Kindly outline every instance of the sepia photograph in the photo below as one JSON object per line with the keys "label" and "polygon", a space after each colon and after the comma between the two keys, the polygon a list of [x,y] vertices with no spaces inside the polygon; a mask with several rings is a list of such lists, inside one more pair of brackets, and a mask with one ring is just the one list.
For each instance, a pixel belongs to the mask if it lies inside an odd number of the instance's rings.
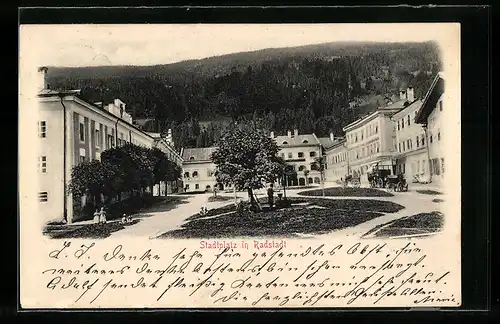
{"label": "sepia photograph", "polygon": [[[362,249],[374,254],[387,244],[397,245],[407,257],[445,240],[450,261],[436,267],[449,267],[456,275],[456,295],[437,297],[408,288],[422,302],[460,305],[460,208],[460,160],[459,24],[408,24],[388,24],[92,25],[21,25],[20,40],[21,116],[30,127],[19,140],[27,155],[20,158],[21,214],[21,247],[37,237],[39,249],[49,249],[49,257],[69,265],[41,265],[40,283],[50,291],[58,291],[57,283],[73,287],[78,280],[75,271],[98,274],[99,264],[90,266],[62,260],[63,250],[78,246],[82,255],[100,244],[107,247],[108,254],[122,262],[132,259],[124,250],[126,243],[146,252],[148,246],[193,246],[195,250],[231,253],[286,251],[297,244],[312,251],[316,242],[331,242],[330,255],[345,248],[347,257]],[[235,293],[223,299],[243,308],[247,300]],[[449,273],[432,270],[421,278],[439,281]],[[90,279],[82,295],[111,290],[111,282],[89,292]],[[266,300],[291,300],[265,292],[254,307]],[[432,258],[431,254],[408,261],[408,269]],[[152,250],[133,258],[155,260]],[[346,263],[345,278],[359,266]],[[345,297],[363,295],[371,286],[359,292],[346,292]],[[105,304],[115,308],[125,304],[110,299]],[[185,256],[194,267],[197,252]],[[139,267],[145,273],[151,263]],[[32,296],[32,304],[44,303]],[[403,272],[406,262],[394,273]],[[185,300],[175,305],[186,308]],[[335,266],[323,262],[323,269]],[[323,255],[319,247],[313,255]],[[308,262],[306,271],[315,269]]]}

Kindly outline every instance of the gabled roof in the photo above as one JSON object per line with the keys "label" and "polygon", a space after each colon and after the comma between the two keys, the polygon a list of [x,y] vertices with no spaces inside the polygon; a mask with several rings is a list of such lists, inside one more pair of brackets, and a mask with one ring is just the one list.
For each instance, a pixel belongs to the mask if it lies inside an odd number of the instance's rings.
{"label": "gabled roof", "polygon": [[434,79],[428,91],[425,96],[421,107],[416,116],[415,121],[416,123],[425,124],[427,123],[427,119],[435,107],[437,102],[441,96],[444,92],[444,76],[442,72],[439,72]]}
{"label": "gabled roof", "polygon": [[211,161],[211,154],[217,150],[217,147],[210,147],[206,148],[184,148],[182,151],[182,157],[185,162],[204,162]]}
{"label": "gabled roof", "polygon": [[276,140],[278,146],[293,146],[314,145],[319,145],[320,143],[316,136],[313,134],[306,134],[294,136],[292,132],[292,137],[284,136],[276,136],[275,138],[275,142]]}

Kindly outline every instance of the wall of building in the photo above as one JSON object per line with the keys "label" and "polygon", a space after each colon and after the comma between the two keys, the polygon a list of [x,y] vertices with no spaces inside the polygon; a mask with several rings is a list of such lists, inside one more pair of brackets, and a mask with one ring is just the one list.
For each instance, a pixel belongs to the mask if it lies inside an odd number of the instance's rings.
{"label": "wall of building", "polygon": [[428,128],[427,133],[429,149],[429,154],[430,158],[429,165],[432,169],[432,182],[442,186],[446,163],[444,158],[443,137],[444,136],[443,129],[444,123],[442,120],[442,110],[446,109],[443,104],[443,94],[438,101],[435,108],[429,116],[428,119]]}
{"label": "wall of building", "polygon": [[[43,222],[56,221],[61,221],[64,216],[64,201],[63,160],[63,112],[61,104],[59,100],[56,101],[39,103],[39,118],[38,122],[45,122],[45,137],[38,137],[38,155],[39,159],[38,172],[39,176],[38,181],[39,194],[47,195],[46,201],[39,201],[39,211]],[[42,172],[40,160],[45,156],[45,172]],[[38,127],[40,132],[40,125],[35,123],[34,127]]]}
{"label": "wall of building", "polygon": [[403,174],[407,180],[411,182],[418,175],[421,179],[425,179],[429,175],[427,152],[427,140],[425,137],[425,132],[422,125],[414,122],[415,116],[422,105],[414,104],[395,114],[392,118],[396,135],[394,144],[397,158],[397,172]]}
{"label": "wall of building", "polygon": [[[320,172],[311,169],[311,163],[313,163],[317,157],[321,157],[321,145],[288,146],[284,145],[279,145],[280,150],[277,154],[284,159],[289,165],[293,166],[297,174],[297,183],[295,184],[290,183],[289,185],[295,185],[318,184],[320,183]],[[309,172],[306,179],[306,177],[303,170],[308,170]]]}
{"label": "wall of building", "polygon": [[201,162],[197,163],[189,162],[183,164],[183,173],[182,175],[184,184],[184,188],[185,192],[193,192],[209,190],[209,191],[213,190],[214,186],[217,184],[215,174],[216,167],[214,163],[210,162]]}
{"label": "wall of building", "polygon": [[347,154],[347,144],[345,143],[325,151],[325,156],[327,164],[327,168],[325,174],[327,182],[334,182],[344,178],[348,174],[347,165],[348,167]]}

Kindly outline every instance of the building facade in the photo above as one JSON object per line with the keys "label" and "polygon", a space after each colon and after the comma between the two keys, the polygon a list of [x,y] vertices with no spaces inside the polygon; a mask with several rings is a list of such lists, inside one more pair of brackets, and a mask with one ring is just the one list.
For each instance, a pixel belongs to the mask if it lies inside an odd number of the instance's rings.
{"label": "building facade", "polygon": [[427,141],[424,130],[421,124],[415,123],[415,118],[422,105],[421,99],[416,101],[393,115],[392,119],[394,126],[396,135],[394,144],[396,164],[396,172],[403,174],[408,181],[414,181],[427,182],[426,180],[429,176],[429,170],[427,166]]}
{"label": "building facade", "polygon": [[274,132],[271,132],[271,138],[274,139],[280,149],[278,153],[285,161],[289,165],[293,167],[297,174],[297,179],[292,178],[288,179],[287,186],[302,186],[321,183],[321,175],[319,171],[314,170],[311,165],[315,160],[317,158],[322,156],[322,146],[315,134],[299,134],[299,132],[296,128],[294,131],[288,131],[286,136],[274,136]]}
{"label": "building facade", "polygon": [[390,169],[392,174],[396,173],[396,161],[394,157],[395,154],[396,130],[391,119],[393,115],[414,102],[413,92],[413,88],[410,87],[406,90],[400,92],[400,97],[398,101],[393,103],[389,102],[386,106],[380,107],[374,112],[345,126],[343,129],[346,135],[348,174],[360,178],[362,183],[368,183],[367,174],[375,166]]}
{"label": "building facade", "polygon": [[331,143],[325,143],[323,144],[325,160],[327,165],[325,174],[327,182],[337,182],[345,178],[348,173],[348,160],[347,155],[348,153],[346,139],[341,137],[340,139],[332,140]]}
{"label": "building facade", "polygon": [[45,221],[59,221],[64,219],[69,223],[80,220],[84,217],[82,209],[86,202],[86,197],[74,198],[71,194],[67,194],[68,185],[71,179],[71,172],[73,167],[84,161],[99,160],[102,152],[110,148],[130,143],[141,146],[152,147],[155,142],[155,138],[132,125],[132,117],[125,112],[125,105],[120,99],[115,99],[111,104],[100,107],[85,101],[78,96],[79,91],[56,91],[47,88],[46,79],[47,68],[39,68],[40,79],[44,84],[39,87],[38,101],[39,111],[38,129],[39,137],[39,191],[40,213]]}
{"label": "building facade", "polygon": [[430,181],[439,186],[443,185],[445,166],[443,139],[444,134],[442,130],[445,124],[443,120],[443,112],[445,108],[443,103],[444,99],[444,76],[441,71],[434,79],[432,84],[424,99],[422,104],[415,118],[415,122],[422,125],[427,141],[427,165],[429,169]]}
{"label": "building facade", "polygon": [[206,192],[204,191],[212,192],[216,187],[218,191],[232,190],[232,185],[225,185],[217,182],[215,174],[216,170],[216,165],[211,160],[211,154],[217,150],[216,146],[208,148],[184,148],[181,150],[181,154],[183,161],[182,167],[183,171],[183,178],[184,192]]}

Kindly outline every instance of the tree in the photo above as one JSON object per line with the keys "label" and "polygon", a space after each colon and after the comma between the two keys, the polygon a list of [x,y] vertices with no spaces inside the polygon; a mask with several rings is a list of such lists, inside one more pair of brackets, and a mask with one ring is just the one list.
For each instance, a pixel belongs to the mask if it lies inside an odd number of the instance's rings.
{"label": "tree", "polygon": [[324,187],[324,175],[326,167],[326,162],[325,157],[321,156],[315,158],[314,162],[311,163],[311,169],[316,171],[320,172],[320,177],[322,189],[322,195],[325,196]]}
{"label": "tree", "polygon": [[247,190],[250,202],[254,206],[256,206],[253,190],[263,188],[265,183],[273,182],[278,179],[284,168],[282,159],[277,156],[279,149],[275,141],[252,127],[248,127],[244,129],[238,128],[233,128],[226,133],[221,139],[218,144],[218,149],[212,154],[211,158],[217,167],[217,181],[226,185],[233,184],[237,190]]}
{"label": "tree", "polygon": [[304,169],[303,173],[305,177],[305,182],[307,185],[308,181],[307,178],[310,172],[308,169]]}

